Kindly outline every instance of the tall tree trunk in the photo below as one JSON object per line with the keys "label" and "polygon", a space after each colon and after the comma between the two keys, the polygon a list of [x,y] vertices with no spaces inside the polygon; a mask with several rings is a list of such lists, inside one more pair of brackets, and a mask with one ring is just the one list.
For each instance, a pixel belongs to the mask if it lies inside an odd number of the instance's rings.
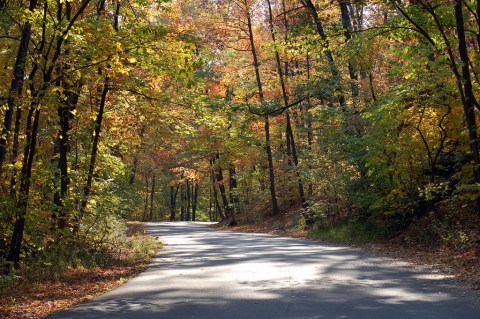
{"label": "tall tree trunk", "polygon": [[[58,139],[59,151],[59,156],[58,167],[60,174],[60,180],[61,184],[60,191],[60,202],[56,205],[61,207],[59,218],[59,228],[62,229],[66,226],[66,221],[65,202],[67,195],[69,182],[68,167],[68,154],[70,151],[70,122],[72,118],[72,111],[76,108],[79,98],[82,85],[80,83],[74,86],[68,84],[64,81],[59,80],[59,86],[61,85],[64,89],[66,97],[65,103],[61,103],[57,111],[58,113],[60,127]],[[71,20],[71,3],[67,1],[65,4],[65,16],[68,22]],[[59,21],[62,17],[62,9],[63,5],[61,0],[58,0],[59,13],[58,15]],[[58,69],[69,69],[71,65],[67,64]],[[65,50],[65,55],[69,55],[69,50]],[[65,40],[65,44],[67,44],[67,40]]]}
{"label": "tall tree trunk", "polygon": [[[60,35],[55,35],[56,39],[56,47],[50,61],[50,65],[43,71],[43,82],[42,86],[39,90],[35,90],[32,81],[31,88],[31,92],[32,96],[26,126],[26,144],[24,150],[24,155],[20,177],[20,185],[18,199],[16,206],[16,211],[17,217],[14,225],[14,229],[11,240],[11,244],[9,252],[7,256],[7,261],[12,262],[15,268],[19,267],[20,254],[22,245],[30,191],[31,173],[36,150],[40,113],[39,104],[45,95],[52,78],[53,71],[62,51],[62,46],[66,38],[74,23],[89,4],[90,0],[84,0],[66,28]],[[6,144],[9,128],[6,124],[2,131],[5,130],[5,136],[3,133],[0,138],[0,170],[5,156]],[[45,41],[45,34],[43,31],[40,49]],[[34,69],[38,69],[38,62],[34,62]],[[25,70],[23,65],[23,72],[21,69],[21,74],[25,75]],[[34,3],[30,11],[34,9],[36,2],[32,2]],[[11,113],[10,115],[10,127],[11,125]],[[21,30],[23,35],[25,30]],[[20,85],[23,86],[23,80]],[[28,42],[24,44],[28,46]],[[36,73],[32,70],[32,74]]]}
{"label": "tall tree trunk", "polygon": [[[94,134],[92,142],[92,147],[87,180],[83,193],[83,199],[81,204],[80,213],[80,219],[84,213],[92,187],[93,181],[94,172],[96,164],[96,159],[98,151],[98,146],[99,144],[103,118],[105,111],[106,100],[110,87],[109,85],[110,79],[107,74],[104,79],[103,87],[101,91],[101,95],[99,109],[96,116]],[[114,27],[115,31],[118,31],[118,25],[116,20],[117,18],[119,8],[119,2],[117,2],[117,10],[115,16]],[[101,15],[104,9],[103,6],[101,11],[100,8],[97,12],[98,15]],[[99,68],[99,72],[101,75],[101,71]]]}
{"label": "tall tree trunk", "polygon": [[455,13],[457,28],[457,32],[459,41],[458,48],[459,53],[462,63],[462,81],[464,89],[464,111],[469,132],[470,142],[470,146],[474,163],[474,175],[476,183],[480,183],[480,166],[479,145],[475,114],[475,105],[477,105],[477,101],[473,92],[473,87],[471,79],[469,66],[470,62],[466,41],[464,21],[462,7],[464,3],[460,0],[455,0]]}
{"label": "tall tree trunk", "polygon": [[9,252],[6,259],[8,262],[12,263],[15,269],[19,269],[19,264],[23,239],[29,196],[31,176],[33,161],[35,155],[40,114],[40,110],[38,107],[38,102],[34,99],[29,111],[27,118],[26,129],[26,140],[27,142],[24,148],[24,156],[22,162],[22,167],[20,175],[20,181],[19,196],[15,208],[17,216],[14,224],[14,228],[11,240]]}
{"label": "tall tree trunk", "polygon": [[[455,0],[455,14],[457,29],[457,33],[459,41],[458,45],[458,49],[462,63],[462,81],[464,92],[463,102],[464,112],[469,133],[470,147],[472,153],[473,163],[473,174],[476,183],[480,183],[480,163],[479,144],[475,111],[475,106],[479,104],[474,96],[469,67],[470,63],[468,54],[468,50],[466,42],[465,30],[463,14],[463,2],[460,0]],[[480,215],[480,196],[477,200],[477,209]]]}
{"label": "tall tree trunk", "polygon": [[[20,178],[20,184],[19,195],[16,207],[17,218],[14,227],[14,231],[12,235],[11,246],[6,260],[14,263],[14,267],[18,268],[27,211],[29,196],[31,172],[36,149],[40,112],[39,106],[40,102],[44,97],[51,82],[53,72],[60,57],[62,52],[62,46],[64,45],[66,38],[74,23],[84,11],[90,2],[90,0],[84,0],[73,17],[72,17],[67,26],[60,34],[55,34],[51,42],[56,42],[56,46],[48,65],[46,63],[43,70],[43,84],[39,90],[35,90],[33,81],[36,72],[39,68],[39,63],[35,60],[31,75],[31,91],[32,97],[26,125],[26,138],[27,142],[24,151],[24,156]],[[45,21],[44,22],[42,33],[42,39],[40,43],[39,49],[42,50],[46,40]],[[2,141],[0,141],[0,154],[2,147]],[[4,158],[0,162],[0,169]],[[25,69],[22,70],[24,75]]]}
{"label": "tall tree trunk", "polygon": [[185,187],[184,183],[182,183],[180,189],[180,196],[181,208],[180,212],[181,212],[180,216],[180,220],[183,221],[185,221]]}
{"label": "tall tree trunk", "polygon": [[149,177],[150,176],[146,175],[145,180],[145,192],[144,207],[142,219],[142,221],[146,221],[147,220],[147,216],[149,199],[149,189],[150,191],[149,184]]}
{"label": "tall tree trunk", "polygon": [[233,207],[234,213],[238,213],[239,211],[239,206],[240,202],[238,194],[238,185],[236,173],[236,169],[234,164],[231,164],[229,168],[229,174],[230,178],[229,182],[230,196],[230,203],[231,201]]}
{"label": "tall tree trunk", "polygon": [[[278,204],[275,189],[275,178],[273,161],[273,157],[271,148],[270,133],[270,127],[269,116],[265,114],[264,119],[265,141],[265,148],[267,156],[268,164],[270,187],[269,186],[270,191],[272,208],[272,213],[274,216],[279,214]],[[253,33],[253,31],[250,13],[250,9],[247,3],[245,3],[246,15],[247,21],[248,33],[250,44],[250,48],[252,56],[254,62],[255,74],[259,97],[260,103],[264,103],[264,97],[262,83],[259,68],[259,64]]]}
{"label": "tall tree trunk", "polygon": [[308,202],[305,195],[302,178],[301,177],[301,173],[299,170],[299,163],[298,154],[296,150],[296,145],[294,139],[293,131],[291,126],[291,122],[289,113],[287,110],[286,114],[287,120],[287,131],[290,136],[291,140],[292,151],[293,159],[296,170],[298,187],[300,200],[301,200],[302,208],[307,209],[309,206]]}
{"label": "tall tree trunk", "polygon": [[210,162],[211,172],[211,176],[213,195],[214,199],[215,215],[215,219],[217,222],[217,214],[219,214],[222,222],[226,219],[226,218],[221,209],[221,208],[218,197],[218,193],[216,187],[216,177],[214,167],[214,160],[209,160]]}
{"label": "tall tree trunk", "polygon": [[375,103],[377,100],[377,99],[373,82],[373,74],[371,73],[369,73],[369,85],[372,99]]}
{"label": "tall tree trunk", "polygon": [[215,221],[214,217],[215,213],[214,214],[213,197],[213,193],[211,189],[210,188],[209,195],[209,209],[208,211],[209,221]]}
{"label": "tall tree trunk", "polygon": [[[347,42],[352,38],[352,30],[353,28],[349,12],[349,0],[339,0],[339,3],[341,11],[341,17],[342,25],[344,29],[344,35]],[[348,60],[348,66],[349,74],[351,82],[351,88],[352,96],[355,100],[359,94],[359,90],[357,82],[358,80],[358,73],[352,61]]]}
{"label": "tall tree trunk", "polygon": [[55,192],[55,201],[58,219],[57,225],[60,230],[64,229],[67,225],[67,215],[66,200],[67,200],[69,184],[70,180],[68,170],[68,155],[70,152],[70,123],[72,115],[72,111],[76,108],[79,99],[80,87],[71,92],[67,92],[65,104],[60,106],[58,109],[58,114],[60,122],[60,129],[58,133],[57,142],[59,152],[59,156],[57,166],[59,174],[60,186],[60,190]]}
{"label": "tall tree trunk", "polygon": [[12,159],[11,157],[12,170],[10,184],[10,196],[16,200],[17,171],[15,165],[17,161],[19,153],[19,147],[20,149],[19,141],[21,121],[22,113],[21,107],[17,107],[14,131],[12,151]]}
{"label": "tall tree trunk", "polygon": [[176,201],[178,192],[180,185],[177,185],[177,187],[171,186],[170,187],[170,221],[175,221],[176,219]]}
{"label": "tall tree trunk", "polygon": [[155,186],[156,177],[154,174],[152,177],[152,184],[150,198],[150,209],[149,220],[152,221],[153,221],[154,202]]}
{"label": "tall tree trunk", "polygon": [[[291,150],[297,176],[297,180],[300,198],[302,206],[305,210],[309,205],[307,199],[306,199],[302,180],[300,172],[298,169],[299,164],[298,161],[298,155],[296,150],[296,146],[292,128],[289,110],[286,110],[286,132],[288,137],[287,141],[289,141],[291,146]],[[279,53],[276,47],[276,32],[274,28],[273,21],[273,17],[270,0],[267,0],[269,16],[269,24],[271,36],[274,43],[275,49],[275,54],[277,66],[277,70],[281,87],[284,104],[286,108],[288,107],[289,101],[286,89],[285,81],[282,69],[281,61]]]}
{"label": "tall tree trunk", "polygon": [[[23,24],[19,47],[18,48],[13,73],[13,78],[11,82],[7,102],[7,108],[5,112],[3,125],[0,137],[0,175],[1,173],[6,155],[7,145],[10,135],[14,110],[17,109],[17,117],[21,118],[21,99],[23,88],[26,71],[26,63],[32,27],[31,22],[29,20]],[[30,0],[29,7],[29,11],[33,12],[39,0]]]}
{"label": "tall tree trunk", "polygon": [[198,196],[198,189],[199,187],[197,182],[193,182],[192,184],[193,190],[192,210],[192,221],[196,221],[196,215]]}
{"label": "tall tree trunk", "polygon": [[226,218],[226,217],[223,213],[221,207],[218,197],[218,193],[214,182],[213,187],[212,185],[213,190],[215,205],[215,219],[217,222],[217,216],[220,215],[221,222],[222,220],[223,222]]}
{"label": "tall tree trunk", "polygon": [[[129,181],[129,185],[133,185],[135,181],[135,177],[139,160],[137,155],[135,155],[132,166],[131,173]],[[142,125],[140,133],[140,147],[142,144],[145,131],[145,125]]]}
{"label": "tall tree trunk", "polygon": [[[234,226],[236,223],[235,217],[232,208],[229,204],[228,199],[226,193],[226,191],[222,168],[219,166],[216,171],[216,178],[220,192],[220,194],[222,201],[223,207],[225,214],[226,218],[229,219],[229,225]],[[215,156],[216,161],[218,162],[219,158],[219,153],[217,152]]]}
{"label": "tall tree trunk", "polygon": [[134,157],[134,158],[132,167],[129,181],[129,185],[133,185],[134,184],[137,170],[138,162],[139,161],[137,156]]}
{"label": "tall tree trunk", "polygon": [[[310,99],[307,99],[307,105],[305,108],[305,112],[307,127],[307,132],[308,150],[311,156],[312,149],[313,143],[314,138],[313,133],[312,117],[309,111],[310,105],[311,107]],[[308,52],[307,51],[306,55],[307,80],[311,80],[310,63],[310,56]],[[313,196],[313,183],[309,180],[308,187],[308,196]],[[313,168],[311,164],[309,164],[308,169],[312,171]]]}
{"label": "tall tree trunk", "polygon": [[100,139],[100,135],[102,126],[103,116],[105,111],[106,99],[107,95],[109,91],[109,79],[107,76],[105,79],[100,101],[99,109],[97,113],[95,124],[94,134],[92,144],[91,154],[87,179],[83,192],[83,199],[81,205],[81,211],[80,216],[81,218],[87,205],[88,199],[90,195],[92,187],[97,155],[98,151],[98,147]]}
{"label": "tall tree trunk", "polygon": [[186,180],[186,221],[190,221],[191,217],[191,204],[192,194],[190,186],[190,181],[188,177]]}
{"label": "tall tree trunk", "polygon": [[[20,148],[19,143],[19,139],[21,127],[22,107],[20,101],[14,101],[16,104],[16,114],[14,132],[14,136],[11,161],[13,169],[11,177],[10,194],[12,198],[16,200],[16,189],[17,179],[15,165],[17,161]],[[46,28],[48,8],[48,3],[45,1],[43,8],[42,37],[38,45],[38,52],[43,52],[46,41]],[[39,62],[35,61],[29,74],[30,92],[32,92],[32,96],[36,94],[35,84],[34,80],[39,69],[40,69]],[[20,99],[22,93],[24,81],[22,77],[20,87],[17,87],[18,91],[17,99]],[[14,70],[14,78],[12,81],[12,87],[15,81],[17,64],[16,62]],[[19,72],[25,76],[25,65],[23,65],[23,71]],[[23,41],[23,32],[21,42]],[[1,163],[0,165],[0,174],[1,172]]]}

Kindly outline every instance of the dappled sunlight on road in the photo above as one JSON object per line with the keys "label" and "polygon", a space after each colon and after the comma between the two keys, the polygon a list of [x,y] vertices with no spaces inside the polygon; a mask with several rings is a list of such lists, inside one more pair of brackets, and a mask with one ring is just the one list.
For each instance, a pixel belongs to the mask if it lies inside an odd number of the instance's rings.
{"label": "dappled sunlight on road", "polygon": [[403,261],[384,258],[355,249],[332,245],[322,245],[296,239],[256,234],[235,233],[209,229],[198,223],[151,223],[146,226],[150,232],[164,242],[165,246],[153,260],[151,266],[143,274],[116,290],[83,306],[73,309],[67,317],[53,317],[74,319],[79,318],[112,318],[125,319],[156,318],[346,318],[352,319],[369,318],[471,318],[480,319],[480,308],[478,304],[478,294],[458,288],[450,279],[413,268]]}

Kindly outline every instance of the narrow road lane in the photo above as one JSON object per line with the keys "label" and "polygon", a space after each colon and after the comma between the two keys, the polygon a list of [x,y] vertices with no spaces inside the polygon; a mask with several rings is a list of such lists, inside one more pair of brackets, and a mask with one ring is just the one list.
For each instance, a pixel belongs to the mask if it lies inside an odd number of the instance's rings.
{"label": "narrow road lane", "polygon": [[50,319],[172,319],[257,318],[262,319],[285,318],[322,318],[374,319],[378,318],[399,319],[419,318],[452,319],[480,319],[480,297],[478,292],[464,288],[437,274],[416,269],[403,262],[380,257],[355,249],[339,246],[318,244],[296,239],[277,237],[268,235],[239,233],[209,229],[200,223],[151,223],[146,226],[150,233],[160,238],[166,245],[154,259],[151,265],[144,273],[122,286],[91,301],[50,317]]}

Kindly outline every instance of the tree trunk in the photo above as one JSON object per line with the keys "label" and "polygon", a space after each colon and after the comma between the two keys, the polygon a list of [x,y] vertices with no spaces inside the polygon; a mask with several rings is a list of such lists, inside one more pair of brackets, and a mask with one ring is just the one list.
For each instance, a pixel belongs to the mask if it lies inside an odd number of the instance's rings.
{"label": "tree trunk", "polygon": [[185,186],[182,182],[180,190],[181,191],[180,198],[181,196],[180,202],[181,200],[181,214],[180,219],[181,221],[185,221]]}
{"label": "tree trunk", "polygon": [[7,257],[7,262],[12,263],[15,269],[19,269],[19,264],[23,239],[29,197],[31,174],[36,148],[40,114],[40,110],[38,107],[38,102],[34,99],[29,111],[27,118],[26,129],[26,140],[27,142],[24,148],[24,154],[20,176],[20,182],[19,197],[16,206],[16,214],[17,214],[11,239],[10,248]]}
{"label": "tree trunk", "polygon": [[457,28],[458,39],[459,39],[458,49],[462,63],[462,81],[464,89],[464,99],[463,103],[465,116],[469,132],[470,147],[474,164],[473,170],[475,182],[480,183],[480,162],[478,137],[475,114],[475,106],[477,102],[473,92],[472,84],[469,67],[470,61],[469,62],[468,50],[466,42],[464,22],[462,6],[463,5],[461,0],[455,0],[455,13]]}
{"label": "tree trunk", "polygon": [[194,182],[192,186],[193,188],[193,192],[192,209],[192,221],[196,221],[196,215],[198,196],[198,183]]}
{"label": "tree trunk", "polygon": [[230,201],[232,204],[234,212],[237,213],[239,212],[239,206],[240,202],[238,194],[238,184],[236,176],[236,172],[235,165],[231,164],[229,168],[229,174],[230,178],[229,182],[230,196]]}
{"label": "tree trunk", "polygon": [[[43,69],[43,82],[40,89],[36,90],[34,86],[34,76],[39,67],[38,61],[35,61],[31,74],[31,90],[31,103],[27,117],[26,130],[26,144],[24,150],[24,155],[20,179],[20,184],[19,195],[16,207],[17,218],[14,227],[14,231],[12,235],[11,245],[9,253],[6,260],[14,263],[14,267],[18,267],[21,247],[23,239],[24,228],[27,211],[29,196],[31,172],[36,149],[40,112],[39,106],[40,102],[44,97],[51,82],[53,72],[62,52],[62,47],[65,42],[66,38],[74,23],[89,4],[91,0],[85,0],[78,9],[75,15],[69,22],[66,28],[59,34],[55,34],[52,43],[56,42],[55,49],[50,60],[50,65],[45,64]],[[0,170],[5,156],[6,144],[8,132],[0,138]],[[45,43],[45,32],[42,32],[42,39],[38,48],[42,50]],[[25,76],[25,67],[20,73]],[[44,20],[47,11],[45,6],[44,15]],[[2,129],[6,130],[7,125]],[[11,125],[11,115],[10,117],[10,127]],[[16,74],[12,83],[14,83]],[[23,80],[20,85],[23,86]]]}
{"label": "tree trunk", "polygon": [[150,198],[150,209],[149,220],[152,221],[153,221],[154,202],[155,186],[155,180],[156,178],[154,174],[152,177],[152,184]]}
{"label": "tree trunk", "polygon": [[[297,180],[300,198],[302,206],[305,210],[309,205],[305,196],[303,184],[301,177],[300,171],[298,169],[298,155],[296,150],[296,146],[292,128],[291,123],[290,114],[287,108],[286,112],[286,126],[287,140],[290,144],[294,163],[297,176]],[[281,61],[279,53],[277,49],[275,49],[275,54],[279,79],[281,87],[284,104],[286,108],[289,104],[284,77],[282,69]],[[275,31],[273,23],[273,17],[270,0],[267,0],[269,16],[269,24],[271,36],[275,46],[276,44],[276,40]]]}
{"label": "tree trunk", "polygon": [[369,73],[369,85],[372,99],[375,103],[377,100],[377,99],[374,86],[373,83],[373,74],[371,73]]}
{"label": "tree trunk", "polygon": [[211,189],[210,188],[209,205],[208,215],[209,217],[209,221],[215,221],[214,217],[215,213],[214,214],[213,197],[213,193]]}
{"label": "tree trunk", "polygon": [[222,220],[223,222],[226,218],[226,217],[223,213],[221,207],[218,197],[218,192],[217,192],[215,184],[213,184],[213,189],[215,204],[215,218],[216,222],[218,219],[218,215],[220,215],[221,222]]}
{"label": "tree trunk", "polygon": [[[19,139],[21,127],[22,107],[20,101],[14,101],[16,104],[16,114],[13,145],[12,152],[12,157],[11,161],[13,169],[11,177],[10,194],[13,199],[16,199],[16,187],[17,181],[15,165],[17,160],[20,147],[19,144]],[[34,80],[37,73],[40,68],[38,61],[34,61],[33,65],[28,78],[30,83],[30,91],[33,96],[39,93],[36,89]],[[43,24],[42,29],[44,30],[46,27],[48,5],[45,1],[43,9]],[[45,32],[42,32],[42,36],[40,41],[38,45],[38,51],[42,52],[45,46],[46,40],[45,36]],[[18,94],[17,99],[20,99],[24,83],[22,77],[20,86],[18,89]],[[23,71],[19,72],[25,75],[25,66],[23,66]],[[14,70],[14,74],[16,73],[15,69],[18,65],[16,63]],[[15,81],[15,75],[12,81],[12,87],[13,85],[13,81]],[[0,174],[1,172],[1,163],[0,165]]]}
{"label": "tree trunk", "polygon": [[[1,173],[6,155],[7,145],[11,129],[14,109],[15,111],[16,108],[18,120],[21,116],[20,102],[22,94],[26,70],[26,63],[32,27],[31,23],[28,21],[23,24],[21,36],[13,71],[13,78],[10,87],[7,102],[7,108],[4,117],[4,122],[1,134],[0,135],[0,175]],[[38,1],[36,0],[30,0],[29,7],[30,12],[34,11]]]}
{"label": "tree trunk", "polygon": [[[344,35],[347,42],[352,38],[352,29],[353,29],[349,12],[349,5],[348,7],[349,0],[339,0],[339,3],[341,11],[341,15],[342,25],[345,30]],[[351,82],[351,88],[352,96],[354,99],[358,97],[359,93],[359,89],[357,84],[358,78],[358,74],[353,62],[349,60],[348,65],[349,74]]]}
{"label": "tree trunk", "polygon": [[176,201],[178,192],[180,185],[179,185],[175,188],[174,186],[170,186],[170,221],[175,221],[176,219]]}
{"label": "tree trunk", "polygon": [[138,158],[136,155],[134,158],[132,167],[130,176],[129,183],[130,186],[134,184],[135,180],[136,173],[137,169],[138,162]]}
{"label": "tree trunk", "polygon": [[147,216],[149,197],[149,179],[148,174],[145,178],[145,194],[144,205],[144,209],[142,219],[142,221],[146,221],[147,220]]}
{"label": "tree trunk", "polygon": [[[84,188],[84,197],[81,204],[80,213],[80,218],[84,213],[86,207],[91,190],[92,186],[98,148],[102,126],[103,117],[105,112],[106,98],[110,89],[109,84],[110,80],[107,74],[104,79],[104,82],[101,94],[99,109],[97,113],[95,124],[94,135],[92,142],[92,146],[90,162],[89,167],[86,184]],[[97,11],[97,15],[101,15],[101,13],[105,10],[104,6],[100,6]],[[114,21],[114,27],[115,31],[118,31],[117,26]],[[99,72],[101,75],[101,70],[99,67]],[[117,10],[121,9],[117,6]]]}
{"label": "tree trunk", "polygon": [[[212,186],[215,204],[215,210],[216,214],[218,212],[221,218],[221,221],[224,221],[226,218],[221,209],[221,207],[219,203],[218,194],[216,187],[216,180],[217,180],[215,172],[214,167],[213,168],[215,161],[210,159],[211,171]],[[217,214],[214,215],[217,217]]]}
{"label": "tree trunk", "polygon": [[[226,190],[223,175],[223,171],[221,167],[219,166],[216,171],[216,178],[219,189],[226,218],[230,220],[229,223],[236,223],[232,208],[228,203],[228,199],[226,194]],[[215,156],[216,161],[218,162],[219,158],[219,153],[217,152]]]}
{"label": "tree trunk", "polygon": [[93,182],[94,173],[96,162],[96,158],[97,156],[103,117],[105,109],[106,102],[106,98],[109,91],[109,80],[108,75],[105,79],[103,89],[101,94],[101,98],[99,108],[96,119],[95,124],[94,134],[92,143],[92,147],[90,161],[86,184],[83,191],[83,199],[81,205],[81,211],[80,216],[82,216],[87,205],[89,195],[90,195]]}
{"label": "tree trunk", "polygon": [[[265,149],[267,155],[269,175],[271,200],[272,208],[272,215],[276,216],[279,214],[279,210],[277,200],[275,189],[275,179],[273,161],[273,157],[271,148],[270,135],[270,129],[269,116],[265,114],[264,118],[265,140],[266,144]],[[250,8],[246,5],[246,13],[247,21],[248,33],[250,44],[250,48],[252,56],[254,63],[255,73],[260,103],[264,103],[264,97],[262,83],[259,68],[259,63],[258,59],[253,35],[253,31],[250,13]]]}
{"label": "tree trunk", "polygon": [[[129,181],[129,185],[133,185],[135,181],[135,177],[137,169],[139,158],[138,160],[138,156],[135,155],[132,166],[131,173]],[[145,125],[142,125],[140,133],[140,137],[141,143],[140,141],[140,146],[142,146],[143,139],[145,131]]]}
{"label": "tree trunk", "polygon": [[190,184],[191,184],[189,179],[187,177],[186,182],[186,203],[187,201],[186,208],[186,221],[190,221],[191,217],[191,206],[192,194]]}
{"label": "tree trunk", "polygon": [[70,123],[72,115],[72,111],[76,108],[79,99],[80,89],[79,88],[72,92],[67,92],[66,103],[58,108],[58,114],[60,122],[60,129],[58,133],[57,142],[59,153],[59,158],[57,164],[59,174],[60,186],[60,190],[55,192],[55,202],[57,214],[57,225],[60,230],[64,229],[67,225],[67,211],[66,204],[70,179],[68,171],[68,155],[70,151],[70,141],[69,137],[70,131]]}
{"label": "tree trunk", "polygon": [[[20,252],[22,244],[29,197],[31,173],[36,150],[40,111],[39,105],[50,83],[55,65],[61,54],[62,46],[65,40],[66,36],[76,20],[89,4],[90,0],[85,0],[79,8],[75,16],[64,31],[57,38],[55,50],[50,61],[50,66],[43,70],[43,83],[40,90],[35,90],[32,81],[31,88],[32,99],[27,117],[26,130],[26,144],[24,150],[24,155],[20,177],[20,186],[16,210],[17,215],[12,236],[10,249],[7,257],[7,261],[13,263],[15,269],[19,267]],[[5,157],[6,146],[8,132],[10,128],[8,125],[4,125],[2,132],[6,132],[0,136],[0,171]],[[15,78],[20,74],[25,75],[25,60],[22,65],[18,66],[23,70],[15,70],[20,72],[15,75],[12,82],[14,89],[13,93],[20,92],[23,86],[23,81],[15,82]],[[19,49],[16,62],[21,61],[20,55],[23,49]],[[36,2],[32,1],[30,11],[36,6]],[[42,34],[41,49],[45,41],[44,34]],[[5,124],[8,124],[8,117],[6,114],[5,119]],[[22,29],[22,40],[26,30]],[[9,94],[9,99],[13,99],[14,95]],[[34,68],[38,69],[38,63],[36,62]],[[27,31],[28,35],[31,31],[29,26]],[[28,48],[28,41],[24,43],[27,47]],[[11,113],[10,115],[10,127],[11,125]]]}

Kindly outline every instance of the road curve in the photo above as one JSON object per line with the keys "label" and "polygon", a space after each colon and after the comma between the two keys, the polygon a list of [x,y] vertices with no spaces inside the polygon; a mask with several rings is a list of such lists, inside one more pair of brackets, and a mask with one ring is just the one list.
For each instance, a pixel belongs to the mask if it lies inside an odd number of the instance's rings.
{"label": "road curve", "polygon": [[147,270],[121,287],[90,301],[49,317],[50,319],[172,319],[257,318],[261,319],[286,318],[304,319],[321,318],[374,319],[378,318],[399,319],[419,318],[452,319],[480,319],[480,296],[477,292],[458,285],[452,280],[435,273],[420,270],[403,262],[381,257],[355,249],[340,246],[319,244],[302,240],[259,234],[250,234],[213,230],[200,223],[177,222],[173,223],[149,223],[146,227],[150,233],[160,238],[166,245],[156,256]]}

